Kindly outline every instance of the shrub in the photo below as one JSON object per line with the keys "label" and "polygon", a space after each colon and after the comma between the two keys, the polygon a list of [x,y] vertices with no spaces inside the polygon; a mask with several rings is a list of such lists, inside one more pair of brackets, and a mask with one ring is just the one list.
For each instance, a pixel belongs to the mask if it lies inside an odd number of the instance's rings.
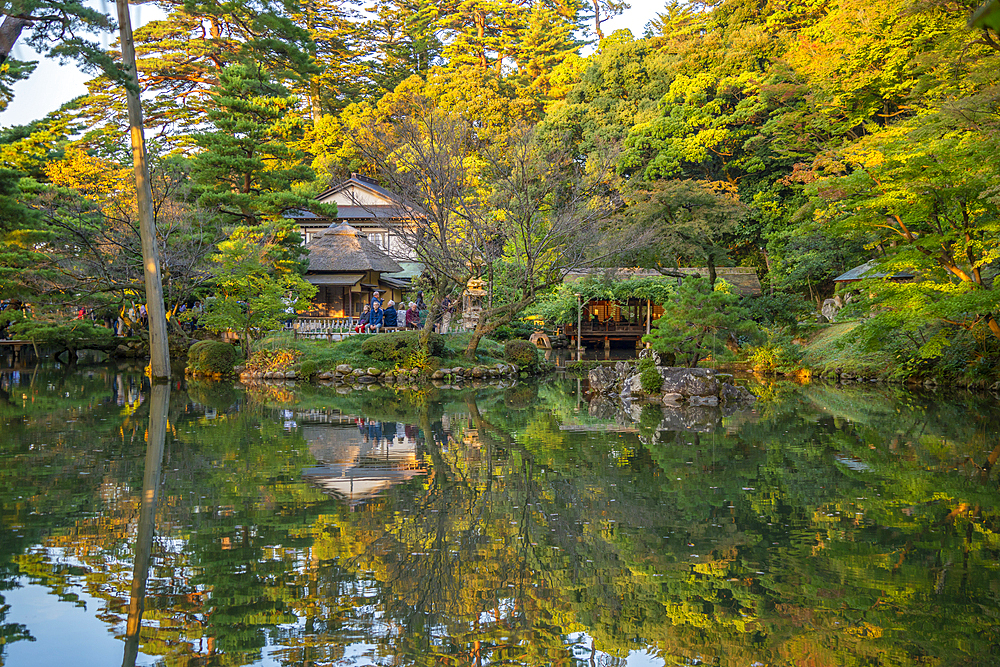
{"label": "shrub", "polygon": [[767,338],[762,344],[749,348],[747,359],[756,373],[768,374],[789,372],[798,369],[802,355],[801,350],[790,341],[789,337],[775,330],[768,330]]}
{"label": "shrub", "polygon": [[298,372],[299,377],[304,378],[310,378],[318,373],[318,365],[314,361],[308,360],[301,363]]}
{"label": "shrub", "polygon": [[[379,334],[368,337],[361,345],[362,352],[372,358],[379,361],[402,362],[419,350],[420,331],[401,331]],[[443,356],[445,349],[445,339],[441,334],[431,333],[428,342],[428,356]]]}
{"label": "shrub", "polygon": [[291,348],[273,347],[271,348],[262,348],[255,351],[247,362],[247,369],[253,372],[263,372],[276,371],[285,372],[290,371],[301,355],[300,351]]}
{"label": "shrub", "polygon": [[530,337],[535,330],[535,326],[522,320],[502,325],[487,335],[490,339],[499,342],[504,342],[515,339]]}
{"label": "shrub", "polygon": [[643,391],[650,394],[659,392],[662,386],[663,381],[662,377],[654,366],[650,366],[641,370],[640,377],[640,381]]}
{"label": "shrub", "polygon": [[202,340],[195,343],[189,347],[187,355],[189,366],[200,364],[202,357],[204,351],[208,345],[217,341],[209,340]]}
{"label": "shrub", "polygon": [[655,360],[652,355],[647,356],[638,360],[637,367],[640,372],[650,369],[655,368]]}
{"label": "shrub", "polygon": [[242,356],[237,348],[228,343],[210,340],[196,342],[188,351],[188,368],[201,373],[226,374],[232,373],[235,365],[241,360]]}
{"label": "shrub", "polygon": [[798,320],[812,312],[814,307],[812,303],[795,294],[778,292],[771,294],[763,294],[756,296],[745,296],[741,298],[741,305],[749,310],[749,317],[760,325],[770,327],[779,326],[788,327],[795,330]]}
{"label": "shrub", "polygon": [[526,340],[508,340],[504,347],[504,357],[506,361],[517,365],[520,370],[524,371],[533,372],[537,370],[539,365],[539,358],[538,351],[534,344]]}

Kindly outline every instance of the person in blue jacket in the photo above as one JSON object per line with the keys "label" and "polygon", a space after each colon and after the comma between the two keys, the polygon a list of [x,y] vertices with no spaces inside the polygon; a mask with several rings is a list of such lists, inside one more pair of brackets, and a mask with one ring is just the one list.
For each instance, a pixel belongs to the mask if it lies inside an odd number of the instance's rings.
{"label": "person in blue jacket", "polygon": [[379,332],[383,325],[384,315],[384,311],[381,306],[381,302],[378,302],[377,306],[371,311],[370,320],[370,328],[373,333],[379,333]]}

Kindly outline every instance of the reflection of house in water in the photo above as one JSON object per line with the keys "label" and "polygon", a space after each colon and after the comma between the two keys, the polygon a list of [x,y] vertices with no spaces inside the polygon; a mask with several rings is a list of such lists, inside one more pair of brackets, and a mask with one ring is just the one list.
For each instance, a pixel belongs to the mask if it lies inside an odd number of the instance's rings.
{"label": "reflection of house in water", "polygon": [[381,422],[369,421],[359,424],[345,419],[342,424],[306,422],[301,426],[301,434],[309,444],[310,452],[321,465],[303,470],[303,477],[330,495],[347,501],[352,508],[380,495],[393,486],[427,473],[422,458],[422,440],[418,442],[418,431],[416,427],[395,422]]}

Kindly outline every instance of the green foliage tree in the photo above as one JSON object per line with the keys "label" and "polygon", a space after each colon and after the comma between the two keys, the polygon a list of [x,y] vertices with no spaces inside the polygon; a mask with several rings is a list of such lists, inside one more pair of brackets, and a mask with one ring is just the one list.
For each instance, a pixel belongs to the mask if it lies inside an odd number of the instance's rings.
{"label": "green foliage tree", "polygon": [[628,207],[623,214],[626,228],[632,232],[634,238],[643,239],[631,254],[639,265],[668,272],[684,263],[688,265],[706,263],[710,284],[715,285],[716,268],[727,256],[726,242],[747,210],[725,183],[709,183],[684,180],[658,180],[652,182],[632,185],[627,194]]}
{"label": "green foliage tree", "polygon": [[738,296],[713,289],[706,278],[686,278],[677,290],[676,295],[665,304],[663,315],[655,321],[650,333],[643,337],[643,341],[651,344],[655,351],[674,354],[678,362],[690,368],[697,367],[699,361],[710,355],[718,348],[713,344],[721,337],[725,340],[731,332],[745,331],[751,326],[748,320],[749,313],[740,305]]}
{"label": "green foliage tree", "polygon": [[[935,319],[966,330],[984,326],[1000,340],[1000,292],[995,288],[996,261],[1000,256],[1000,194],[996,186],[1000,174],[993,156],[996,144],[984,141],[977,132],[955,128],[929,133],[914,128],[908,123],[864,139],[846,153],[851,173],[817,182],[814,191],[821,206],[816,214],[846,236],[874,236],[886,255],[876,263],[883,278],[905,270],[921,277],[919,281],[893,288],[871,287],[879,295],[878,308],[896,312],[884,318],[898,319],[900,312],[913,319]],[[940,353],[939,341],[923,350],[924,355]]]}
{"label": "green foliage tree", "polygon": [[288,224],[272,224],[236,228],[228,239],[219,244],[219,252],[212,258],[215,265],[215,296],[207,300],[201,320],[209,329],[219,333],[230,331],[238,334],[245,358],[249,358],[255,342],[268,332],[280,327],[282,322],[294,316],[294,309],[306,309],[317,289],[301,277],[283,245],[291,233]]}
{"label": "green foliage tree", "polygon": [[241,65],[254,71],[260,69],[283,85],[305,88],[310,80],[321,73],[313,56],[316,46],[303,19],[306,3],[295,0],[252,0],[237,2],[207,2],[200,0],[165,0],[159,4],[169,13],[165,19],[148,23],[135,31],[137,63],[144,88],[153,94],[147,123],[171,133],[179,129],[186,135],[203,125],[205,114],[216,105],[211,93],[222,83],[222,72],[228,66]]}
{"label": "green foliage tree", "polygon": [[23,62],[10,57],[11,51],[26,30],[25,42],[38,53],[58,58],[72,58],[87,70],[114,69],[112,59],[100,45],[93,40],[91,36],[113,28],[114,24],[109,16],[89,6],[81,0],[8,0],[0,5],[0,13],[3,17],[0,30],[0,109],[5,108],[13,95],[11,84],[25,78],[33,72],[37,63]]}

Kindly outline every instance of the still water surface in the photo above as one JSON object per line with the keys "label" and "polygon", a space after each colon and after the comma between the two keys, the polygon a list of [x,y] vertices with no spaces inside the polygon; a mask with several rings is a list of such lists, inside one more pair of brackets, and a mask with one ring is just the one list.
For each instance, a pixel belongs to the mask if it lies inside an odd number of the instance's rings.
{"label": "still water surface", "polygon": [[754,410],[727,416],[701,414],[690,429],[650,408],[610,421],[591,416],[576,380],[426,394],[283,387],[253,390],[198,383],[151,390],[137,373],[110,366],[0,373],[0,665],[555,665],[1000,665],[1000,495],[993,466],[1000,454],[1000,412],[992,395],[916,395],[897,388],[766,385],[752,387],[765,396]]}

